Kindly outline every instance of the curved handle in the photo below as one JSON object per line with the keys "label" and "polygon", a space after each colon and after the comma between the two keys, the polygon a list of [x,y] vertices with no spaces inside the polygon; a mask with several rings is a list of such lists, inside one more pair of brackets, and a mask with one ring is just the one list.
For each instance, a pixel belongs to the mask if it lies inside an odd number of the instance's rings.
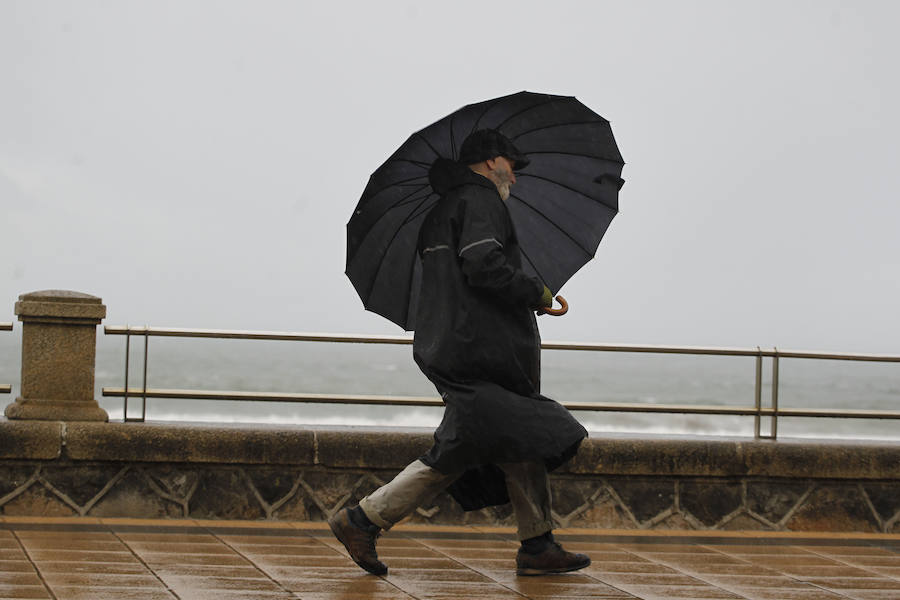
{"label": "curved handle", "polygon": [[559,309],[556,309],[548,307],[543,307],[538,310],[539,314],[547,314],[553,316],[560,316],[565,315],[568,311],[568,304],[564,297],[557,295],[556,299],[561,305]]}

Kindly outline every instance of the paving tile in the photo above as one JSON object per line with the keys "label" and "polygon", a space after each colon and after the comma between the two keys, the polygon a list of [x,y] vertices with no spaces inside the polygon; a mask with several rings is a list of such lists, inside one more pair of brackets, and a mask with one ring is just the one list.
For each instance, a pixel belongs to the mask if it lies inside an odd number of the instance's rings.
{"label": "paving tile", "polygon": [[461,564],[469,568],[480,571],[495,571],[499,570],[514,571],[516,567],[515,558],[499,559],[489,559],[469,558],[464,560],[458,560],[456,564]]}
{"label": "paving tile", "polygon": [[55,562],[47,561],[43,561],[39,563],[41,574],[56,573],[83,573],[106,574],[144,574],[149,572],[145,566],[138,561],[130,562],[95,562],[59,561]]}
{"label": "paving tile", "polygon": [[698,545],[674,543],[670,544],[666,543],[639,543],[635,544],[621,544],[616,546],[630,552],[636,552],[640,554],[653,554],[657,553],[666,554],[687,554],[691,555],[704,554],[716,554],[716,551],[706,547]]}
{"label": "paving tile", "polygon": [[797,578],[820,577],[877,577],[876,573],[854,567],[843,565],[826,566],[810,565],[789,565],[784,567],[777,569],[786,575]]}
{"label": "paving tile", "polygon": [[0,582],[6,585],[17,586],[42,586],[41,580],[36,572],[32,571],[33,572],[20,572],[0,573]]}
{"label": "paving tile", "polygon": [[841,590],[841,598],[851,598],[854,600],[897,600],[900,596],[897,590]]}
{"label": "paving tile", "polygon": [[390,567],[386,580],[393,582],[396,581],[449,581],[470,582],[491,583],[494,581],[485,575],[469,569],[450,569],[446,568],[442,569],[430,569],[398,568]]}
{"label": "paving tile", "polygon": [[16,548],[6,549],[0,549],[0,561],[9,560],[26,560],[26,555],[20,548]]}
{"label": "paving tile", "polygon": [[[416,600],[412,597],[398,589],[387,592],[358,593],[350,592],[306,592],[299,596],[294,596],[295,599],[310,600]],[[469,597],[462,600],[472,600]],[[443,600],[452,600],[450,597]]]}
{"label": "paving tile", "polygon": [[874,556],[868,555],[866,556],[851,557],[847,556],[839,557],[842,562],[849,564],[863,566],[892,566],[896,567],[900,566],[900,555],[886,556]]}
{"label": "paving tile", "polygon": [[11,572],[34,572],[34,568],[30,562],[26,560],[0,560],[0,574]]}
{"label": "paving tile", "polygon": [[680,587],[687,586],[700,586],[705,585],[703,581],[687,575],[679,573],[673,574],[657,574],[653,573],[647,574],[643,573],[639,574],[634,574],[630,573],[624,574],[619,573],[617,574],[608,574],[603,577],[603,581],[617,585],[657,585],[676,586]]}
{"label": "paving tile", "polygon": [[117,535],[120,540],[127,542],[152,542],[175,543],[208,543],[216,541],[215,537],[209,534],[168,533],[142,533],[118,532]]}
{"label": "paving tile", "polygon": [[76,540],[45,538],[22,539],[22,545],[26,550],[30,552],[38,550],[53,550],[61,552],[76,551],[90,551],[121,552],[128,551],[127,546],[113,539],[109,540]]}
{"label": "paving tile", "polygon": [[481,549],[439,548],[433,548],[440,553],[448,557],[464,560],[468,558],[489,559],[500,559],[515,560],[516,553],[516,549]]}
{"label": "paving tile", "polygon": [[176,596],[162,588],[154,589],[142,588],[106,588],[94,586],[79,586],[75,587],[66,587],[54,588],[54,594],[58,600],[176,600]]}
{"label": "paving tile", "polygon": [[311,581],[331,584],[344,582],[348,580],[364,577],[372,579],[378,579],[376,576],[370,575],[354,564],[350,563],[347,567],[319,567],[307,569],[299,576],[277,576],[267,571],[263,571],[279,584],[288,589],[306,589],[307,583]]}
{"label": "paving tile", "polygon": [[401,590],[417,598],[427,599],[429,598],[462,597],[471,599],[476,598],[504,599],[508,598],[518,600],[522,600],[522,596],[516,592],[499,584],[472,583],[460,582],[417,582],[401,586]]}
{"label": "paving tile", "polygon": [[51,596],[35,572],[36,565],[58,599],[123,600],[140,599],[225,600],[250,598],[263,600],[464,599],[524,598],[554,600],[582,598],[680,600],[684,599],[831,600],[900,600],[900,554],[886,545],[899,537],[881,538],[869,545],[834,544],[844,536],[794,536],[803,543],[784,543],[792,534],[755,534],[744,537],[731,532],[726,543],[718,544],[711,535],[687,536],[674,532],[639,532],[642,542],[610,543],[608,532],[578,531],[578,540],[562,540],[568,549],[589,553],[594,562],[589,568],[573,573],[534,578],[515,575],[516,542],[507,528],[440,527],[405,526],[400,534],[379,539],[379,553],[391,569],[384,579],[369,575],[356,566],[323,523],[208,522],[201,531],[196,520],[180,522],[141,520],[111,529],[109,523],[73,518],[67,520],[3,522],[12,530],[0,530],[0,587],[0,599],[19,596],[46,598]]}
{"label": "paving tile", "polygon": [[900,566],[892,566],[888,567],[882,566],[868,566],[862,567],[867,571],[882,576],[900,580]]}
{"label": "paving tile", "polygon": [[696,576],[700,578],[706,578],[711,574],[721,573],[724,571],[732,575],[757,576],[774,576],[783,575],[784,573],[778,570],[758,565],[746,564],[732,564],[724,565],[720,563],[712,563],[708,564],[700,562],[689,565],[678,565],[678,569],[682,572]]}
{"label": "paving tile", "polygon": [[58,562],[63,561],[96,563],[94,562],[109,563],[138,562],[132,553],[126,550],[119,552],[78,550],[68,551],[40,550],[29,551],[29,555],[35,563],[46,562]]}
{"label": "paving tile", "polygon": [[812,577],[805,579],[809,582],[826,589],[839,590],[847,589],[866,590],[879,589],[900,591],[900,581],[892,579],[874,576],[872,577]]}
{"label": "paving tile", "polygon": [[51,598],[49,591],[42,585],[21,585],[9,584],[4,582],[0,582],[0,597],[5,598],[28,599],[42,599]]}
{"label": "paving tile", "polygon": [[128,541],[128,546],[135,552],[139,554],[147,553],[168,552],[182,554],[201,554],[205,555],[222,554],[233,554],[234,552],[227,546],[217,541],[206,543],[151,542]]}
{"label": "paving tile", "polygon": [[592,563],[586,570],[590,572],[605,573],[648,573],[673,574],[679,572],[670,567],[658,563],[647,561],[634,562],[632,561],[596,561],[592,555]]}
{"label": "paving tile", "polygon": [[798,579],[784,576],[744,575],[716,574],[710,574],[705,576],[705,581],[716,586],[733,591],[739,588],[753,588],[786,590],[805,589],[810,589],[810,585]]}
{"label": "paving tile", "polygon": [[261,573],[260,569],[249,563],[241,566],[229,565],[231,566],[213,565],[193,565],[173,564],[161,566],[155,566],[153,570],[158,576],[163,577],[167,575],[180,576],[232,576],[259,577]]}
{"label": "paving tile", "polygon": [[703,548],[707,550],[711,550],[722,553],[746,555],[750,554],[759,555],[775,555],[780,556],[788,554],[807,554],[808,551],[796,546],[784,545],[780,546],[772,545],[755,545],[743,544],[739,545],[735,544],[719,544],[715,545],[704,545]]}
{"label": "paving tile", "polygon": [[509,586],[516,582],[538,582],[550,584],[578,584],[576,583],[591,584],[598,583],[598,580],[582,571],[536,577],[528,576],[520,576],[516,574],[515,569],[507,569],[496,571],[483,571],[482,574],[499,583]]}
{"label": "paving tile", "polygon": [[727,600],[744,600],[742,596],[711,586],[682,586],[676,587],[661,585],[655,586],[629,586],[622,589],[627,592],[637,596],[643,600],[670,600],[674,598],[682,599]]}
{"label": "paving tile", "polygon": [[285,590],[268,578],[259,576],[253,577],[203,576],[168,575],[162,577],[163,582],[171,589],[180,595],[180,591],[197,589],[204,590],[242,590],[248,592],[284,592]]}
{"label": "paving tile", "polygon": [[799,546],[803,549],[813,553],[825,555],[840,556],[858,557],[866,555],[875,556],[897,556],[897,553],[879,547],[866,545],[850,546],[823,545],[821,546]]}
{"label": "paving tile", "polygon": [[620,589],[600,582],[588,583],[545,583],[536,578],[532,581],[521,581],[522,577],[519,581],[515,582],[510,588],[529,597],[540,596],[549,596],[553,597],[566,596],[603,598],[614,597],[619,597],[623,594]]}
{"label": "paving tile", "polygon": [[145,586],[149,588],[159,586],[159,581],[155,576],[149,573],[143,574],[113,574],[91,573],[69,573],[63,572],[47,573],[42,570],[42,574],[47,585],[51,587],[85,586],[136,588]]}
{"label": "paving tile", "polygon": [[783,590],[768,588],[744,588],[737,591],[740,595],[750,600],[847,600],[847,596],[833,593],[810,585],[807,589],[781,589]]}
{"label": "paving tile", "polygon": [[272,535],[260,536],[229,534],[222,534],[213,538],[219,541],[230,544],[270,546],[293,547],[319,547],[324,546],[321,539],[316,538],[303,535],[279,536]]}
{"label": "paving tile", "polygon": [[334,579],[319,578],[314,575],[307,578],[277,580],[280,585],[291,591],[296,593],[305,598],[307,594],[323,593],[334,594],[341,593],[364,594],[390,593],[396,591],[397,587],[389,582],[373,575],[364,574],[362,570],[351,573],[346,573],[342,576]]}
{"label": "paving tile", "polygon": [[253,562],[260,566],[285,566],[308,567],[321,567],[342,566],[351,562],[348,556],[334,554],[329,555],[303,555],[293,556],[261,555],[254,557]]}
{"label": "paving tile", "polygon": [[618,592],[611,595],[603,595],[575,596],[533,595],[529,597],[533,600],[583,600],[586,598],[599,598],[605,600],[632,600],[636,598],[635,596],[622,592]]}
{"label": "paving tile", "polygon": [[[426,557],[420,558],[398,557],[390,557],[379,554],[380,558],[383,558],[385,563],[390,569],[399,568],[446,569],[458,569],[467,564],[462,562],[445,557]],[[509,561],[504,562],[509,563]]]}
{"label": "paving tile", "polygon": [[229,565],[242,566],[251,564],[239,555],[235,554],[173,554],[162,552],[156,552],[154,553],[140,553],[141,558],[149,565],[154,566],[162,566],[174,564],[199,565],[218,565],[225,566]]}
{"label": "paving tile", "polygon": [[[253,544],[232,544],[233,549],[247,556],[301,556],[334,555],[334,549],[320,545],[312,546],[300,545],[280,546]],[[382,551],[379,547],[379,555],[388,555],[388,553]]]}
{"label": "paving tile", "polygon": [[758,565],[763,565],[772,568],[776,568],[788,566],[846,566],[834,559],[812,554],[806,555],[794,555],[781,557],[761,556],[747,556],[743,557],[746,562]]}

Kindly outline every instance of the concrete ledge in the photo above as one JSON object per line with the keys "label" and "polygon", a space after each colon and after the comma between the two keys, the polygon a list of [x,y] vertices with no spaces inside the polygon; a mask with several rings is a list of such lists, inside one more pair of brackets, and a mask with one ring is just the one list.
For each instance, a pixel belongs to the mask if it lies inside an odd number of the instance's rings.
{"label": "concrete ledge", "polygon": [[0,418],[0,459],[25,459],[40,460],[57,459],[61,456],[64,424],[59,422],[35,421],[31,422],[21,421],[11,421]]}
{"label": "concrete ledge", "polygon": [[[28,422],[0,420],[0,459],[51,460],[63,456],[74,461],[254,464],[312,466],[382,470],[400,469],[429,449],[432,442],[432,429],[416,428],[324,427],[175,423]],[[584,441],[576,458],[559,470],[559,474],[718,477],[761,477],[900,480],[900,442],[881,441],[786,439],[777,441],[734,438],[671,436],[629,436],[618,434],[599,434]]]}
{"label": "concrete ledge", "polygon": [[[282,521],[322,521],[381,486],[431,446],[432,430],[360,427],[320,427],[149,423],[13,422],[0,420],[0,516],[238,519]],[[732,531],[833,531],[900,534],[900,443],[868,441],[765,440],[660,436],[599,435],[586,441],[575,459],[552,475],[554,517],[559,526],[642,530],[677,529]],[[466,513],[446,494],[439,494],[429,505],[416,509],[411,521],[428,524],[512,525],[513,519],[509,505]]]}
{"label": "concrete ledge", "polygon": [[808,439],[756,440],[749,438],[647,437],[636,438],[618,435],[598,436],[585,441],[574,460],[562,468],[562,472],[583,474],[693,476],[721,477],[726,476],[758,476],[796,478],[869,479],[900,479],[900,443],[885,441],[820,440]]}
{"label": "concrete ledge", "polygon": [[259,426],[221,426],[196,424],[98,423],[74,422],[66,424],[65,449],[67,458],[78,461],[95,461],[251,464],[313,464],[315,457],[315,436],[312,430],[296,428],[267,428]]}

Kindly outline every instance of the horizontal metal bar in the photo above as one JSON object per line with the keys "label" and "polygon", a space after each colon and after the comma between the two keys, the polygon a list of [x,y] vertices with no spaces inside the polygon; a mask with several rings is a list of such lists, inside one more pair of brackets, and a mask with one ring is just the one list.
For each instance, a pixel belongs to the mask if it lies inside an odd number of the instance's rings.
{"label": "horizontal metal bar", "polygon": [[[753,356],[812,359],[887,362],[900,362],[900,355],[848,353],[832,353],[751,348],[610,344],[552,341],[542,343],[542,349],[561,350],[699,355],[732,356]],[[104,332],[109,335],[134,335],[197,338],[275,340],[348,343],[411,345],[414,338],[407,336],[370,335],[290,332],[223,330],[114,326],[104,326]]]}
{"label": "horizontal metal bar", "polygon": [[110,335],[138,335],[168,337],[271,340],[334,342],[411,345],[413,340],[408,336],[382,336],[347,334],[303,333],[229,330],[214,330],[169,328],[104,326],[104,333]]}
{"label": "horizontal metal bar", "polygon": [[[146,398],[171,398],[201,400],[229,400],[252,401],[294,402],[345,404],[372,404],[406,406],[444,406],[443,401],[437,397],[391,396],[302,393],[291,393],[195,390],[173,389],[158,389],[148,388],[145,395],[143,388],[129,388],[128,397],[146,395]],[[125,388],[102,388],[102,396],[107,397],[125,397]]]}
{"label": "horizontal metal bar", "polygon": [[11,393],[11,385],[7,384],[0,384],[0,393]]}
{"label": "horizontal metal bar", "polygon": [[[437,397],[325,394],[195,390],[175,389],[146,389],[146,397],[175,399],[292,402],[338,404],[365,404],[372,405],[444,407],[443,401]],[[568,410],[585,411],[646,413],[666,413],[741,416],[773,416],[776,411],[771,408],[757,409],[751,406],[642,404],[638,403],[562,403]],[[882,419],[900,419],[900,411],[839,410],[833,409],[788,409],[778,408],[778,417],[816,417]],[[102,388],[103,397],[125,397],[125,388]],[[143,388],[129,388],[128,397],[145,395]]]}
{"label": "horizontal metal bar", "polygon": [[850,418],[873,419],[900,419],[900,411],[883,411],[856,409],[787,409],[778,407],[778,417],[806,417],[829,418]]}
{"label": "horizontal metal bar", "polygon": [[11,331],[13,328],[13,323],[7,322],[0,322],[0,331]]}

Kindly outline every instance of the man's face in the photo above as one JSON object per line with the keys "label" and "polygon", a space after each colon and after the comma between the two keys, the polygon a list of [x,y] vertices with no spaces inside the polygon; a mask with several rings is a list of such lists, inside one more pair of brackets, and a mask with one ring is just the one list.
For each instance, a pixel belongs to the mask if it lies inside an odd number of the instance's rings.
{"label": "man's face", "polygon": [[490,170],[489,178],[495,185],[502,200],[507,200],[510,194],[510,187],[517,181],[513,171],[514,167],[514,162],[502,156],[499,156],[488,161],[488,166]]}

